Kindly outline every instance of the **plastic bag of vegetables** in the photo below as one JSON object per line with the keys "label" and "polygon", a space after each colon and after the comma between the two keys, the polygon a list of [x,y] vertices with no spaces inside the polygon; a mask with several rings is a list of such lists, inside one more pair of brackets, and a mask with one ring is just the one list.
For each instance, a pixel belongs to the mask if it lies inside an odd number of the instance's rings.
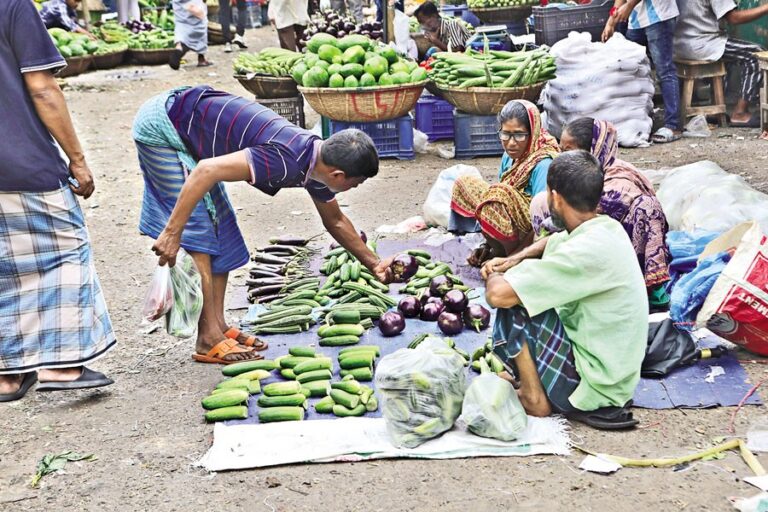
{"label": "plastic bag of vegetables", "polygon": [[155,270],[147,293],[144,302],[142,310],[142,318],[150,322],[155,321],[161,318],[169,312],[173,306],[174,300],[173,290],[170,281],[170,270],[168,266],[158,266]]}
{"label": "plastic bag of vegetables", "polygon": [[414,349],[401,349],[381,359],[376,371],[376,385],[384,399],[382,409],[389,433],[396,446],[413,448],[443,433],[452,427],[461,410],[466,384],[464,368],[464,359],[439,338],[429,337]]}
{"label": "plastic bag of vegetables", "polygon": [[491,372],[485,361],[481,359],[481,375],[473,380],[468,389],[464,398],[461,417],[459,423],[478,436],[492,438],[504,441],[511,441],[517,439],[527,427],[527,415],[512,384]]}
{"label": "plastic bag of vegetables", "polygon": [[202,309],[203,301],[200,276],[191,257],[181,249],[177,257],[176,265],[170,269],[170,280],[174,299],[172,307],[166,316],[166,328],[168,333],[179,338],[186,338],[194,336]]}

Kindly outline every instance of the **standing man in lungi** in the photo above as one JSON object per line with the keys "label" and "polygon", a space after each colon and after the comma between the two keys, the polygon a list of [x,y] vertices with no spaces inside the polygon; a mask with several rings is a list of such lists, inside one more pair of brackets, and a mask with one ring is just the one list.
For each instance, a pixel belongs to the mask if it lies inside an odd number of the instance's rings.
{"label": "standing man in lungi", "polygon": [[201,276],[203,302],[194,357],[198,362],[226,364],[263,357],[255,352],[267,349],[268,344],[225,324],[224,301],[229,272],[247,264],[249,254],[224,188],[224,182],[245,182],[271,196],[286,188],[304,188],[309,193],[327,231],[382,281],[390,280],[389,261],[381,261],[363,242],[351,222],[340,210],[334,194],[356,187],[377,174],[379,163],[377,151],[370,137],[358,130],[344,130],[323,141],[309,131],[298,127],[264,106],[244,98],[202,86],[172,90],[154,97],[142,106],[134,122],[133,133],[145,182],[144,199],[139,230],[157,240],[152,249],[159,257],[159,264],[173,266],[180,246],[190,253]]}
{"label": "standing man in lungi", "polygon": [[637,424],[628,408],[639,380],[648,336],[648,304],[644,280],[630,239],[620,223],[608,216],[597,214],[604,178],[599,162],[588,151],[567,151],[553,160],[547,176],[547,195],[552,221],[556,227],[563,229],[506,258],[495,258],[483,265],[482,274],[486,282],[486,300],[497,312],[493,333],[493,350],[507,368],[503,377],[519,382],[519,397],[528,415],[539,416],[560,413],[598,428],[609,429],[630,428]]}
{"label": "standing man in lungi", "polygon": [[[0,81],[4,85],[0,97],[0,132],[4,135],[0,147],[0,402],[18,400],[39,379],[38,391],[78,389],[110,385],[113,380],[84,366],[105,354],[116,342],[100,285],[93,263],[88,232],[75,194],[88,198],[94,191],[93,177],[86,162],[61,91],[53,74],[67,65],[54,46],[30,0],[4,0],[0,5]],[[60,156],[54,138],[69,159],[69,165]]]}

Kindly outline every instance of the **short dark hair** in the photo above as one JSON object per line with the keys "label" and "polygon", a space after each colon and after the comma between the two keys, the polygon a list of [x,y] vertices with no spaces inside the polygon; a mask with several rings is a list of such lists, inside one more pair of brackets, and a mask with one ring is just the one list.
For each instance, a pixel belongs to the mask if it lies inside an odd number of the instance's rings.
{"label": "short dark hair", "polygon": [[347,129],[336,133],[323,142],[320,155],[323,162],[327,165],[343,171],[348,178],[362,177],[369,178],[376,176],[379,168],[379,157],[373,140],[363,131],[355,129]]}
{"label": "short dark hair", "polygon": [[594,124],[594,119],[590,117],[582,117],[567,123],[563,131],[567,131],[574,140],[578,148],[587,151],[591,151],[592,147]]}
{"label": "short dark hair", "polygon": [[434,3],[430,1],[426,1],[419,6],[414,12],[413,14],[417,19],[422,16],[425,17],[439,16],[439,12],[437,7]]}
{"label": "short dark hair", "polygon": [[507,102],[497,116],[497,119],[500,129],[504,123],[514,119],[516,120],[525,127],[527,131],[531,132],[530,119],[529,121],[528,111],[524,105],[518,101],[514,100]]}
{"label": "short dark hair", "polygon": [[547,184],[550,190],[555,190],[573,208],[581,212],[592,212],[596,210],[603,190],[604,174],[601,164],[592,154],[584,150],[575,150],[562,153],[553,160],[549,168],[547,178]]}

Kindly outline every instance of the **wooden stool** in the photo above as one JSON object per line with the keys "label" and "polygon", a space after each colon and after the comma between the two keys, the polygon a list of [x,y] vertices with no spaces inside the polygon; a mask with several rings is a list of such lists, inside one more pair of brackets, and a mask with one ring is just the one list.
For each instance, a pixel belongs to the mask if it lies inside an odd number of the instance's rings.
{"label": "wooden stool", "polygon": [[[726,74],[724,63],[720,61],[713,62],[705,61],[675,60],[677,67],[677,74],[682,83],[681,106],[681,114],[684,123],[689,118],[697,115],[712,116],[719,116],[720,126],[727,126],[726,113],[726,105],[724,87],[724,78]],[[692,103],[695,81],[702,79],[711,79],[713,91],[714,101],[713,105],[698,107],[692,107]]]}
{"label": "wooden stool", "polygon": [[761,130],[764,131],[768,130],[768,51],[755,54],[758,59],[760,70],[763,76],[763,83],[760,96],[760,110]]}

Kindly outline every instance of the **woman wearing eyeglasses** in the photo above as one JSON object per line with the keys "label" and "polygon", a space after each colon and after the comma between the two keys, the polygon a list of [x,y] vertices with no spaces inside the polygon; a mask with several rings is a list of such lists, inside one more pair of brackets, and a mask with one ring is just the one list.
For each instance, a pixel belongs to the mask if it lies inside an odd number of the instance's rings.
{"label": "woman wearing eyeglasses", "polygon": [[547,173],[552,160],[560,151],[557,141],[543,128],[540,113],[535,105],[525,100],[513,100],[506,104],[498,116],[500,128],[499,135],[505,151],[500,168],[499,183],[491,185],[478,176],[463,176],[457,179],[453,189],[451,204],[452,213],[448,230],[466,232],[477,231],[477,224],[487,241],[473,252],[468,259],[469,265],[478,266],[490,258],[507,256],[530,244],[533,239],[530,211],[531,198],[546,189]]}

